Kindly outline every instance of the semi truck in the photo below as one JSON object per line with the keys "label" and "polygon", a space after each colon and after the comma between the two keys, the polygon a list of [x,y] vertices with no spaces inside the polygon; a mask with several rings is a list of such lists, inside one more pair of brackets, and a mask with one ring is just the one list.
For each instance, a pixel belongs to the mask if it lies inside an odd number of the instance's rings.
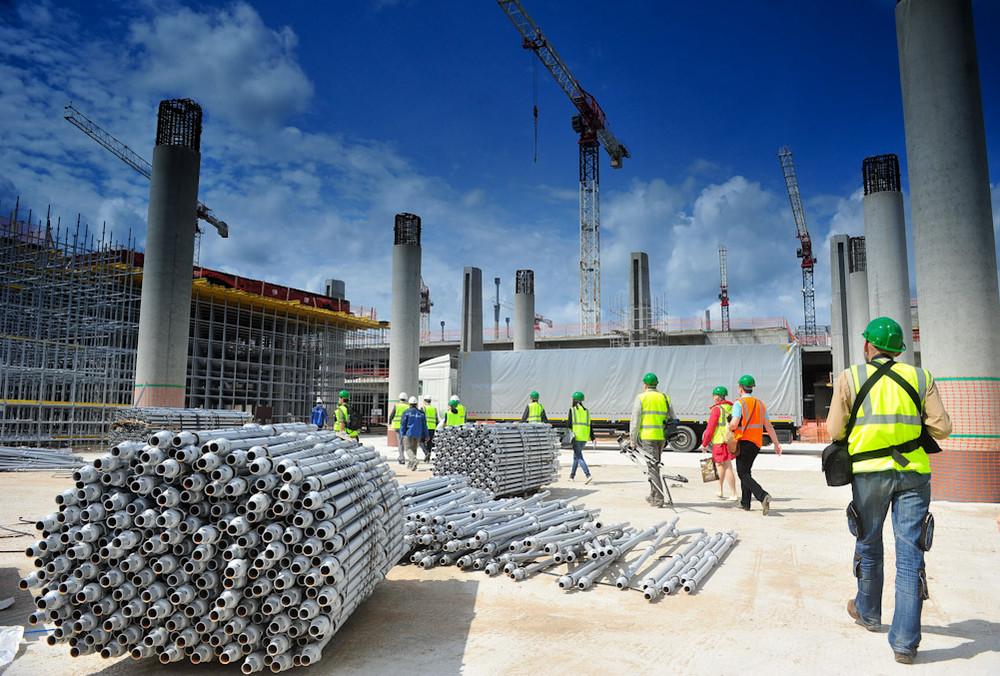
{"label": "semi truck", "polygon": [[737,380],[746,373],[755,377],[754,396],[763,400],[781,444],[793,441],[803,420],[801,347],[797,344],[749,344],[741,345],[676,346],[463,352],[458,357],[458,393],[472,420],[519,421],[532,391],[537,391],[551,424],[565,427],[573,392],[583,392],[595,429],[616,432],[627,432],[636,395],[642,391],[644,373],[653,372],[659,379],[658,389],[669,396],[679,424],[669,437],[668,448],[686,453],[698,449],[711,410],[713,387],[727,386],[732,402],[737,396]]}

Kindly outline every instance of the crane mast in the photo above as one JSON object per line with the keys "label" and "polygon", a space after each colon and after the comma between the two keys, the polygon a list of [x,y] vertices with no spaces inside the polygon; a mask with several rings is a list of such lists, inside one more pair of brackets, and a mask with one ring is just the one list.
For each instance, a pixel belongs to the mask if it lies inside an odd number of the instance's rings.
{"label": "crane mast", "polygon": [[722,331],[730,332],[729,300],[728,295],[727,272],[727,250],[725,246],[720,246],[719,250],[720,266],[720,291],[719,296],[721,307]]}
{"label": "crane mast", "polygon": [[609,155],[612,168],[621,168],[623,159],[630,157],[629,149],[618,141],[610,129],[605,113],[593,96],[584,90],[543,34],[540,29],[518,0],[497,0],[500,6],[523,37],[522,47],[533,51],[549,71],[579,112],[572,119],[572,127],[579,135],[580,226],[581,232],[580,276],[581,284],[581,332],[585,334],[600,334],[601,327],[599,167],[599,146],[603,145]]}
{"label": "crane mast", "polygon": [[804,305],[804,336],[816,336],[815,294],[813,280],[815,259],[812,252],[811,238],[808,232],[791,150],[786,145],[779,149],[778,155],[782,169],[797,231],[796,235],[800,243],[796,255],[801,260],[803,301]]}

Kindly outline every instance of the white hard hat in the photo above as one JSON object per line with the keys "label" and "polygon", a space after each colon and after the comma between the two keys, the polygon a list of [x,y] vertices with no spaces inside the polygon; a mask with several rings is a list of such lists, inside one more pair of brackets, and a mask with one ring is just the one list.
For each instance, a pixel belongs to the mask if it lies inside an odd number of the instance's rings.
{"label": "white hard hat", "polygon": [[408,402],[410,404],[417,404],[418,400],[416,396],[413,396],[409,397]]}
{"label": "white hard hat", "polygon": [[317,404],[321,404],[323,403],[322,398],[318,397],[317,396],[316,402]]}
{"label": "white hard hat", "polygon": [[407,398],[407,393],[405,392],[400,392],[399,396],[399,400],[401,401],[405,401]]}
{"label": "white hard hat", "polygon": [[430,402],[432,399],[430,395],[426,395],[422,398],[427,402]]}

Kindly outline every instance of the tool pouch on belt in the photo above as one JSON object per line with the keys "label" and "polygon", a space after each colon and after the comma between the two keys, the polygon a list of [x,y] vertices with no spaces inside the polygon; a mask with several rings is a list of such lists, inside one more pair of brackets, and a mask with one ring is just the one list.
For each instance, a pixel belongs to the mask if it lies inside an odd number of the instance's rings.
{"label": "tool pouch on belt", "polygon": [[930,550],[932,545],[934,532],[934,517],[929,511],[921,522],[921,532],[918,543],[922,550],[926,552]]}
{"label": "tool pouch on belt", "polygon": [[863,530],[861,522],[860,515],[852,501],[846,508],[846,513],[849,529],[852,535],[859,539],[863,538]]}

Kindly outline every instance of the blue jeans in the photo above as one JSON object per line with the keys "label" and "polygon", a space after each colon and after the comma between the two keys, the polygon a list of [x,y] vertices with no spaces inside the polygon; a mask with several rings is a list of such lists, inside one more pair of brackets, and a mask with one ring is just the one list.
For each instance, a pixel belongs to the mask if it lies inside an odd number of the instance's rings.
{"label": "blue jeans", "polygon": [[574,440],[573,445],[573,462],[570,474],[570,479],[574,478],[578,467],[581,467],[586,477],[590,477],[589,469],[582,455],[582,451],[587,442]]}
{"label": "blue jeans", "polygon": [[891,470],[886,471],[855,474],[852,487],[854,504],[859,514],[862,533],[856,544],[855,561],[858,589],[855,604],[865,626],[881,625],[881,606],[883,583],[883,524],[891,505],[896,557],[895,610],[888,638],[894,652],[913,655],[921,640],[921,617],[922,605],[920,577],[924,567],[924,552],[919,543],[923,520],[928,512],[930,499],[930,474]]}

